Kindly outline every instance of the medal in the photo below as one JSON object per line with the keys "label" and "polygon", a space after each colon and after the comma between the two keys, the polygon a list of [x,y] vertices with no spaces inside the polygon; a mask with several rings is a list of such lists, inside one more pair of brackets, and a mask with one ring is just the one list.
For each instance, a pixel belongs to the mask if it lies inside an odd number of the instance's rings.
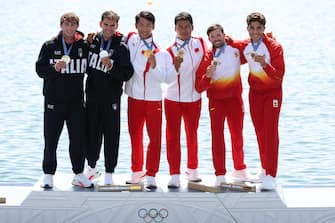
{"label": "medal", "polygon": [[148,58],[149,57],[153,54],[152,50],[144,50],[143,53],[144,57]]}
{"label": "medal", "polygon": [[253,60],[257,54],[255,53],[257,52],[251,52],[250,55]]}
{"label": "medal", "polygon": [[69,55],[72,49],[73,45],[72,43],[68,49],[67,46],[65,42],[64,37],[62,37],[62,42],[64,54],[61,58],[61,61],[63,61],[67,64],[69,63],[71,59]]}
{"label": "medal", "polygon": [[214,56],[213,56],[214,58],[211,64],[217,66],[221,64],[220,60],[218,59],[221,54],[224,53],[226,45],[225,42],[224,42],[222,46],[215,51],[218,51],[214,53],[213,51]]}
{"label": "medal", "polygon": [[102,52],[101,50],[99,54],[100,58],[102,58],[108,57],[108,52],[106,50],[102,50]]}
{"label": "medal", "polygon": [[180,49],[179,49],[176,54],[176,58],[177,57],[183,58],[185,53],[184,50]]}
{"label": "medal", "polygon": [[149,57],[154,53],[152,52],[153,46],[153,41],[152,39],[150,45],[145,39],[141,38],[141,39],[146,47],[147,49],[142,51],[144,56],[144,57],[148,58]]}
{"label": "medal", "polygon": [[71,59],[69,55],[64,55],[61,57],[61,61],[64,61],[67,65],[69,63]]}
{"label": "medal", "polygon": [[100,52],[99,54],[100,58],[108,57],[109,55],[109,53],[112,41],[112,38],[111,38],[108,40],[106,48],[104,46],[104,41],[103,34],[101,34],[100,41]]}
{"label": "medal", "polygon": [[214,59],[211,63],[212,65],[217,66],[221,64],[222,63],[218,60]]}
{"label": "medal", "polygon": [[[189,43],[190,39],[189,37],[188,39],[186,39],[179,47],[176,40],[175,43],[175,45],[177,49],[177,52],[176,57],[184,58],[183,57],[185,53],[184,50],[183,50],[185,46]],[[177,39],[179,39],[178,36]]]}

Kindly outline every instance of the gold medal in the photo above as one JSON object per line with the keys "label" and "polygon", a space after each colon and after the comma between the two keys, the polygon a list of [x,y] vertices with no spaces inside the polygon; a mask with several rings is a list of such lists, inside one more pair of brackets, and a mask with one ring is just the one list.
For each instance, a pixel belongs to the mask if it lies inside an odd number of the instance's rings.
{"label": "gold medal", "polygon": [[101,50],[99,54],[100,58],[108,57],[108,52],[105,50],[102,50],[102,52]]}
{"label": "gold medal", "polygon": [[176,57],[178,57],[183,58],[183,57],[185,53],[184,51],[180,49],[180,50],[177,51]]}
{"label": "gold medal", "polygon": [[61,61],[63,61],[68,64],[69,63],[71,59],[70,56],[66,55],[64,55],[61,57]]}
{"label": "gold medal", "polygon": [[149,57],[153,54],[152,50],[144,50],[143,53],[144,57],[148,58]]}

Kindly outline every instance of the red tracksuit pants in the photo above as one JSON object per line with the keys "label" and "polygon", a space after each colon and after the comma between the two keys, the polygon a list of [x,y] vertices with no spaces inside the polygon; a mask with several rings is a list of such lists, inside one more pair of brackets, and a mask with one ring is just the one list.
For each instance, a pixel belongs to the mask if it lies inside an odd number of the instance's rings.
{"label": "red tracksuit pants", "polygon": [[226,155],[226,150],[224,132],[224,125],[226,118],[227,120],[231,138],[232,152],[234,167],[237,170],[245,169],[247,167],[244,163],[243,138],[243,125],[244,111],[243,102],[241,97],[231,97],[233,98],[217,99],[213,98],[209,98],[209,110],[211,123],[212,145],[212,151],[213,163],[215,171],[216,176],[226,174],[226,163],[225,159]]}
{"label": "red tracksuit pants", "polygon": [[250,89],[249,93],[249,97],[250,111],[251,117],[255,130],[258,143],[261,162],[262,167],[266,170],[266,174],[271,176],[276,177],[277,171],[278,160],[279,140],[278,128],[279,116],[281,108],[282,100],[282,88],[276,89],[265,92],[257,92],[251,89]]}
{"label": "red tracksuit pants", "polygon": [[194,102],[178,102],[165,99],[164,104],[165,108],[166,124],[166,135],[167,157],[169,165],[169,170],[171,175],[176,174],[180,174],[181,150],[180,140],[181,128],[181,119],[183,118],[185,128],[187,147],[187,167],[191,169],[196,169],[198,166],[198,148],[197,131],[199,123],[201,108],[201,100]]}
{"label": "red tracksuit pants", "polygon": [[144,159],[143,138],[143,132],[144,124],[145,122],[149,140],[146,157],[146,175],[151,176],[155,176],[159,169],[161,146],[162,117],[162,101],[151,101],[139,100],[129,97],[128,98],[128,128],[130,136],[132,149],[132,154],[131,156],[132,164],[131,168],[133,172],[142,171]]}

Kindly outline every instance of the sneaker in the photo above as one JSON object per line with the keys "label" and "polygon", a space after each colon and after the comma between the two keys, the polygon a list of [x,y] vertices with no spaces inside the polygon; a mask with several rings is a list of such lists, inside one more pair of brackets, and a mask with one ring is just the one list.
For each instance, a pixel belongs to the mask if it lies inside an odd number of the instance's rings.
{"label": "sneaker", "polygon": [[226,183],[226,180],[225,175],[220,175],[216,176],[215,186],[221,186],[221,184]]}
{"label": "sneaker", "polygon": [[49,189],[47,188],[52,188],[53,186],[53,176],[55,175],[49,174],[44,174],[44,178],[43,176],[41,187],[44,188]]}
{"label": "sneaker", "polygon": [[106,172],[105,175],[105,185],[112,185],[114,183],[113,178],[113,177],[112,173],[110,173]]}
{"label": "sneaker", "polygon": [[146,181],[147,183],[146,188],[152,189],[156,189],[157,187],[156,180],[155,182],[155,177],[151,176],[146,176]]}
{"label": "sneaker", "polygon": [[266,170],[262,168],[261,168],[255,176],[251,177],[251,181],[256,183],[260,183],[264,180],[263,179],[266,175]]}
{"label": "sneaker", "polygon": [[131,179],[126,181],[126,184],[136,184],[140,183],[143,179],[145,175],[142,171],[136,171],[138,172],[133,172],[131,176]]}
{"label": "sneaker", "polygon": [[235,168],[231,173],[231,177],[233,181],[239,181],[243,182],[250,181],[250,177],[246,169],[239,170],[235,170]]}
{"label": "sneaker", "polygon": [[87,171],[86,169],[85,175],[88,179],[92,181],[93,180],[99,178],[101,176],[101,172],[98,171],[97,168],[93,168],[89,166],[88,165]]}
{"label": "sneaker", "polygon": [[73,185],[78,186],[84,188],[92,188],[94,185],[84,174],[80,173],[81,174],[76,174],[73,179],[72,182]]}
{"label": "sneaker", "polygon": [[186,174],[188,178],[189,181],[194,182],[200,182],[202,181],[201,178],[199,178],[198,174],[197,169],[187,169]]}
{"label": "sneaker", "polygon": [[171,176],[171,177],[168,183],[168,188],[175,189],[180,187],[180,175],[178,174],[174,174],[172,175]]}
{"label": "sneaker", "polygon": [[276,187],[276,179],[270,175],[265,175],[267,176],[263,177],[262,182],[260,186],[260,189],[263,190],[274,190]]}

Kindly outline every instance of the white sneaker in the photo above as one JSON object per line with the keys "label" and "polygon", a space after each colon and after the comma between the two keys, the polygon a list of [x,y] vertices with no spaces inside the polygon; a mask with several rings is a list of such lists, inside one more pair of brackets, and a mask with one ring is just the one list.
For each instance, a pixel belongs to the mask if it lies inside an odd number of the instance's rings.
{"label": "white sneaker", "polygon": [[106,171],[105,176],[105,185],[112,185],[113,183],[113,177],[112,173],[107,173]]}
{"label": "white sneaker", "polygon": [[145,175],[142,171],[136,171],[138,172],[133,172],[131,176],[131,179],[126,181],[126,184],[136,184],[140,183],[143,179]]}
{"label": "white sneaker", "polygon": [[168,188],[175,189],[180,187],[180,175],[178,174],[174,174],[172,175],[171,176],[171,177],[168,183]]}
{"label": "white sneaker", "polygon": [[55,175],[49,174],[44,174],[44,178],[43,176],[41,187],[44,188],[52,188],[53,186],[53,176]]}
{"label": "white sneaker", "polygon": [[276,187],[276,179],[270,175],[265,175],[267,176],[263,177],[262,184],[261,182],[260,189],[263,190],[274,190]]}
{"label": "white sneaker", "polygon": [[73,179],[72,182],[73,185],[78,186],[84,188],[90,188],[94,186],[94,184],[82,173],[78,174],[76,174]]}
{"label": "white sneaker", "polygon": [[85,172],[85,176],[90,180],[91,180],[91,181],[100,177],[101,176],[101,172],[98,172],[100,171],[96,169],[98,168],[93,168],[89,166],[88,167]]}
{"label": "white sneaker", "polygon": [[186,174],[188,178],[189,181],[194,182],[201,182],[201,179],[198,174],[197,169],[190,169],[188,168],[186,172]]}
{"label": "white sneaker", "polygon": [[225,175],[220,175],[216,176],[215,186],[221,186],[221,184],[226,183],[226,180]]}
{"label": "white sneaker", "polygon": [[151,176],[146,176],[146,180],[147,184],[146,187],[150,189],[156,189],[157,187],[156,180],[155,182],[155,177]]}
{"label": "white sneaker", "polygon": [[261,183],[266,175],[266,170],[262,168],[261,168],[255,176],[251,177],[251,181],[257,183]]}
{"label": "white sneaker", "polygon": [[243,182],[250,181],[250,176],[247,171],[246,169],[239,170],[235,170],[235,168],[231,173],[231,177],[233,181],[241,181]]}

